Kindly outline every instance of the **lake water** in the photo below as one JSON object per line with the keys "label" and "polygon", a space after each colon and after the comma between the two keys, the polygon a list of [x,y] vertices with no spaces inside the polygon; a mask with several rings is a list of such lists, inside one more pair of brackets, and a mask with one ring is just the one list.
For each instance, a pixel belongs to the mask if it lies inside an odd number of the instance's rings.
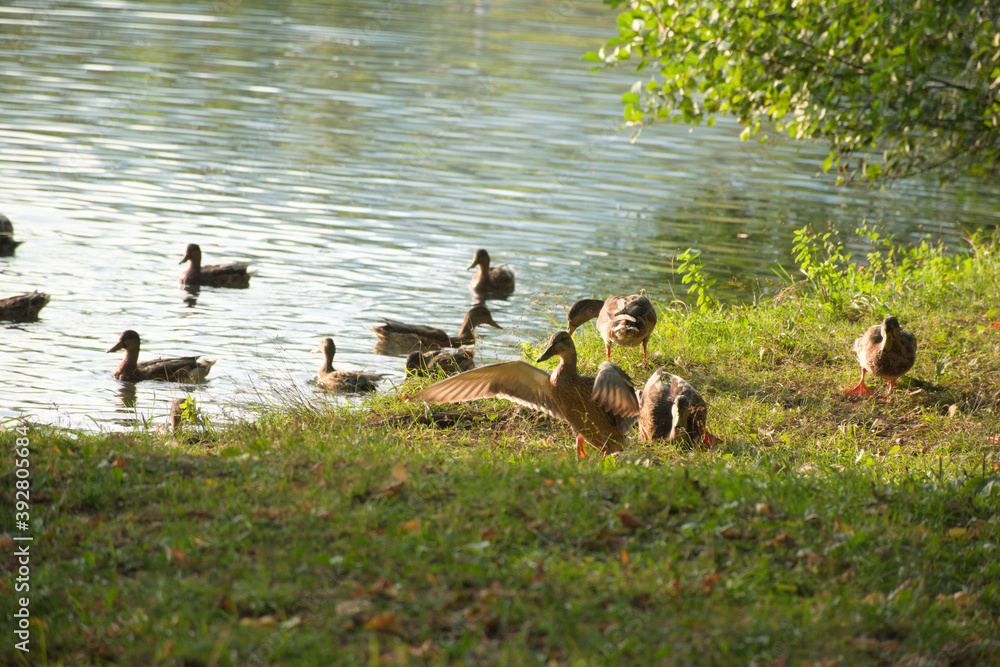
{"label": "lake water", "polygon": [[[339,349],[334,366],[386,372],[388,390],[402,377],[402,358],[373,354],[374,336],[364,327],[382,316],[431,324],[456,333],[470,301],[467,267],[479,246],[518,270],[518,289],[509,299],[488,303],[503,332],[486,328],[480,362],[518,357],[520,341],[546,338],[574,299],[639,290],[665,301],[683,294],[672,273],[673,258],[689,246],[703,251],[706,268],[724,284],[731,276],[751,287],[772,277],[771,265],[790,266],[791,233],[805,224],[851,230],[863,219],[882,224],[902,241],[928,233],[955,245],[965,230],[997,224],[1000,192],[970,182],[940,190],[933,181],[905,183],[883,193],[837,187],[817,171],[822,149],[778,141],[765,146],[738,141],[739,125],[723,120],[713,128],[660,125],[645,131],[634,145],[621,125],[621,95],[638,75],[626,70],[592,73],[580,56],[616,33],[613,14],[598,0],[218,2],[13,1],[0,8],[0,211],[10,217],[23,244],[13,257],[0,258],[0,297],[37,289],[53,295],[38,322],[0,328],[0,418],[25,415],[42,422],[87,429],[127,427],[137,419],[163,420],[171,400],[190,391],[203,409],[220,419],[239,417],[247,405],[297,399],[330,400],[309,385],[321,359],[309,353],[323,336],[333,336]],[[122,357],[104,353],[130,327],[143,336],[142,359],[195,353],[219,359],[207,382],[194,387],[154,382],[124,385],[109,376]],[[258,272],[248,290],[202,289],[193,303],[177,283],[184,247],[199,242],[208,262],[250,261]]]}

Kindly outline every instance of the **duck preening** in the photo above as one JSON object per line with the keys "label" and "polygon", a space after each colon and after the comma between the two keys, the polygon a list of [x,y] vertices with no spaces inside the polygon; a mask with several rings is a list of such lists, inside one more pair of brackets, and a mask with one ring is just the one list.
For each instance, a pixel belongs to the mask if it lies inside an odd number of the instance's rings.
{"label": "duck preening", "polygon": [[648,440],[667,440],[672,441],[680,439],[712,445],[720,441],[706,429],[708,405],[692,385],[682,378],[658,368],[648,380],[639,396],[639,431],[642,438]]}
{"label": "duck preening", "polygon": [[647,358],[647,344],[657,323],[657,315],[651,302],[643,293],[627,296],[612,296],[603,301],[596,299],[585,299],[577,301],[570,309],[567,316],[568,322],[567,331],[571,334],[580,326],[591,319],[597,317],[596,327],[605,344],[607,361],[611,359],[611,343],[627,348],[642,345],[643,355],[641,365],[645,365]]}
{"label": "duck preening", "polygon": [[522,361],[505,362],[480,367],[441,381],[413,395],[408,399],[440,403],[468,401],[495,396],[507,399],[567,422],[577,434],[576,443],[578,455],[586,457],[584,442],[588,442],[606,454],[619,451],[625,446],[627,430],[639,412],[638,401],[630,378],[619,368],[610,362],[601,363],[596,376],[582,376],[578,373],[576,348],[569,333],[561,330],[552,335],[546,348],[538,358],[538,363],[559,355],[559,364],[551,373]]}
{"label": "duck preening", "polygon": [[147,380],[163,380],[179,382],[196,382],[206,377],[216,360],[198,360],[200,356],[194,356],[171,358],[163,358],[139,363],[140,338],[138,333],[133,330],[126,330],[121,335],[117,343],[106,352],[110,353],[124,349],[126,353],[126,357],[112,374],[114,378],[128,382],[135,382]]}

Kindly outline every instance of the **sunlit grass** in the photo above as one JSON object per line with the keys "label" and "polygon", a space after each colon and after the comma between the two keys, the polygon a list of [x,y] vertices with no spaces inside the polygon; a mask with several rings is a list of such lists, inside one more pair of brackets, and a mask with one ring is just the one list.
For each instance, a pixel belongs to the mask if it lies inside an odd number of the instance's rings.
{"label": "sunlit grass", "polygon": [[[724,440],[714,448],[636,441],[616,459],[577,459],[568,427],[502,400],[432,407],[402,399],[435,379],[415,379],[350,405],[307,392],[237,425],[201,424],[173,433],[86,434],[30,426],[33,640],[52,664],[415,664],[633,663],[702,664],[993,663],[1000,659],[1000,526],[1000,327],[995,302],[1000,274],[997,244],[981,242],[972,258],[951,258],[932,251],[862,298],[828,309],[806,283],[752,306],[664,307],[649,349],[654,363],[641,367],[641,350],[613,348],[611,357],[641,385],[657,364],[690,380],[710,402],[709,428]],[[920,340],[917,363],[888,403],[846,400],[841,390],[860,376],[850,341],[890,311]],[[605,349],[590,324],[575,333],[583,372],[594,372]],[[12,431],[2,433],[4,507],[13,505]],[[3,664],[27,663],[8,641],[0,651]],[[541,339],[525,346],[529,361],[545,346]],[[7,568],[0,585],[12,591],[15,570]],[[2,596],[3,614],[13,613],[14,595]]]}

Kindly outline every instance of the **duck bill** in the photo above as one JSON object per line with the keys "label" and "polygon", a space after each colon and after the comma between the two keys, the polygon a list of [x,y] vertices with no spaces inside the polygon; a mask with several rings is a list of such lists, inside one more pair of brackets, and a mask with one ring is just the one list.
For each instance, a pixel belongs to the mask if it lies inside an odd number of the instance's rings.
{"label": "duck bill", "polygon": [[550,345],[536,360],[536,362],[541,362],[546,360],[550,358],[555,354],[554,350],[554,346]]}
{"label": "duck bill", "polygon": [[895,340],[896,332],[886,329],[883,333],[883,340],[880,347],[880,351],[884,351],[887,349],[892,349],[895,344]]}
{"label": "duck bill", "polygon": [[186,253],[184,257],[178,264],[182,264],[190,260],[191,258],[189,253]]}
{"label": "duck bill", "polygon": [[112,348],[108,349],[106,353],[110,353],[118,351],[122,349],[123,349],[123,344],[120,340],[119,342],[115,344]]}
{"label": "duck bill", "polygon": [[479,262],[478,259],[475,259],[472,263],[467,269],[468,270],[470,270],[474,268],[478,265]]}

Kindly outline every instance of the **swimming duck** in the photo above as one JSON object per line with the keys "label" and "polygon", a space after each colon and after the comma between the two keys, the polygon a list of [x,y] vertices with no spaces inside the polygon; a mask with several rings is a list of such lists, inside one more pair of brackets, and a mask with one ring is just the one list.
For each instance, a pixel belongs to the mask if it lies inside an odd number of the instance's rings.
{"label": "swimming duck", "polygon": [[439,370],[443,371],[446,375],[454,375],[475,368],[474,358],[475,350],[474,345],[464,345],[460,347],[423,352],[419,351],[412,351],[406,359],[406,374],[411,375],[420,375],[425,376],[436,375]]}
{"label": "swimming duck", "polygon": [[639,431],[642,438],[648,440],[670,440],[685,439],[695,442],[701,441],[709,445],[716,444],[719,440],[706,429],[706,422],[708,406],[698,392],[684,379],[658,368],[648,380],[639,396]]}
{"label": "swimming duck", "polygon": [[585,441],[606,453],[620,451],[626,443],[626,431],[640,411],[632,381],[622,370],[610,362],[600,364],[596,376],[580,376],[577,369],[577,352],[569,332],[559,331],[552,335],[546,348],[536,361],[541,362],[557,355],[561,360],[551,374],[523,361],[504,362],[480,367],[441,381],[413,395],[408,399],[432,402],[461,402],[496,396],[501,397],[565,421],[577,432],[576,445],[579,456],[586,457]]}
{"label": "swimming duck", "polygon": [[318,381],[330,390],[340,392],[369,392],[375,390],[377,382],[382,378],[382,374],[376,374],[359,371],[338,371],[333,369],[332,362],[336,351],[336,347],[332,338],[327,337],[322,339],[319,347],[311,352],[324,354],[324,360],[317,374]]}
{"label": "swimming duck", "polygon": [[881,400],[888,400],[897,379],[911,369],[915,362],[917,343],[915,336],[911,333],[901,329],[896,317],[887,316],[882,323],[871,326],[864,335],[854,340],[852,348],[856,355],[862,371],[861,378],[856,386],[845,389],[846,396],[864,396],[871,393],[864,383],[865,377],[868,372],[889,382],[889,388]]}
{"label": "swimming duck", "polygon": [[462,327],[457,336],[452,337],[442,330],[424,325],[404,323],[384,318],[385,324],[368,327],[375,333],[378,340],[376,351],[382,353],[388,353],[394,350],[404,350],[446,348],[473,343],[475,339],[474,329],[484,323],[498,329],[502,328],[494,321],[490,312],[483,304],[477,304],[468,311],[463,321]]}
{"label": "swimming duck", "polygon": [[0,299],[0,320],[19,321],[33,321],[37,319],[39,312],[50,300],[50,294],[35,292]]}
{"label": "swimming duck", "polygon": [[484,249],[478,249],[475,254],[473,262],[468,268],[480,267],[469,282],[469,286],[472,291],[478,293],[487,293],[508,294],[514,291],[516,274],[513,268],[508,264],[491,267],[489,253]]}
{"label": "swimming duck", "polygon": [[126,350],[126,357],[112,374],[114,378],[128,382],[136,382],[146,380],[163,380],[181,382],[196,382],[206,377],[217,360],[206,360],[198,361],[198,356],[159,359],[137,363],[140,346],[140,338],[138,333],[133,330],[126,330],[121,335],[117,343],[106,352],[111,353],[122,349]]}
{"label": "swimming duck", "polygon": [[196,286],[208,286],[238,288],[248,288],[251,274],[248,271],[249,263],[236,263],[201,266],[202,254],[199,245],[192,243],[187,246],[185,256],[179,263],[190,261],[190,265],[180,278],[181,285]]}
{"label": "swimming duck", "polygon": [[657,321],[657,315],[650,301],[643,293],[628,296],[612,296],[603,301],[596,299],[584,299],[576,302],[571,308],[568,314],[568,330],[571,334],[580,326],[594,317],[598,318],[596,327],[605,344],[607,360],[611,359],[611,343],[626,347],[634,347],[641,344],[643,352],[641,365],[645,365],[647,357],[647,345]]}
{"label": "swimming duck", "polygon": [[14,250],[23,242],[15,241],[13,237],[13,226],[10,220],[2,214],[0,214],[0,256],[4,256],[13,254]]}

